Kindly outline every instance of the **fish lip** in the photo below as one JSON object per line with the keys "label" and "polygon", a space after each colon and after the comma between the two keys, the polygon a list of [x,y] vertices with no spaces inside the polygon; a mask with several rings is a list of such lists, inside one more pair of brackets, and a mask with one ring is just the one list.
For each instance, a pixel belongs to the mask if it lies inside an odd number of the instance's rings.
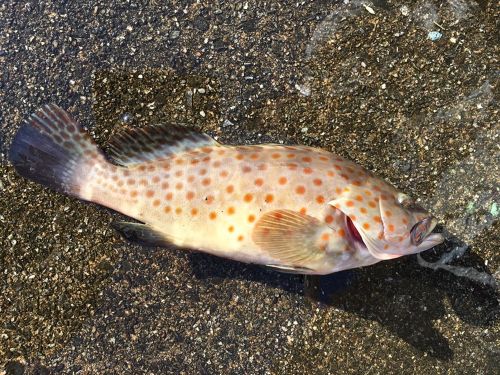
{"label": "fish lip", "polygon": [[424,247],[427,249],[429,249],[440,244],[444,242],[445,238],[441,233],[430,233],[423,241],[419,246],[420,247]]}

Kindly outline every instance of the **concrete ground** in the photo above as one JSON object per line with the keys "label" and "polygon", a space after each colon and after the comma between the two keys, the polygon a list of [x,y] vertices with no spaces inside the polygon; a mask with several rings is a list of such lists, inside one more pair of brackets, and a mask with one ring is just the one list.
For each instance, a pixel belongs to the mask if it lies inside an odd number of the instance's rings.
{"label": "concrete ground", "polygon": [[[412,1],[175,1],[5,1],[0,6],[0,373],[166,373],[179,374],[212,373],[236,374],[443,373],[491,374],[499,372],[500,340],[499,307],[499,210],[500,200],[498,3],[486,0]],[[187,122],[230,144],[275,142],[318,146],[351,158],[415,197],[441,220],[448,241],[423,255],[425,262],[413,256],[319,278],[291,275],[184,251],[146,248],[124,242],[109,226],[119,215],[53,192],[17,176],[6,157],[9,144],[22,119],[47,102],[55,102],[72,112],[104,147],[110,135],[121,128],[170,121]]]}

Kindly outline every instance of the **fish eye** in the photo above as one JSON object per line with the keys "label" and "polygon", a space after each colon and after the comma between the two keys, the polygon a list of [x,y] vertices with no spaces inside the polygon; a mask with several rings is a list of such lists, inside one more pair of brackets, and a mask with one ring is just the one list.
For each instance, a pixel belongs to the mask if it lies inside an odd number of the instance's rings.
{"label": "fish eye", "polygon": [[429,227],[432,220],[432,219],[433,218],[429,217],[418,222],[412,227],[410,236],[412,244],[416,246],[420,245],[429,231]]}
{"label": "fish eye", "polygon": [[402,208],[409,210],[422,212],[426,212],[424,208],[423,208],[418,204],[410,197],[404,193],[400,193],[397,197],[397,201]]}

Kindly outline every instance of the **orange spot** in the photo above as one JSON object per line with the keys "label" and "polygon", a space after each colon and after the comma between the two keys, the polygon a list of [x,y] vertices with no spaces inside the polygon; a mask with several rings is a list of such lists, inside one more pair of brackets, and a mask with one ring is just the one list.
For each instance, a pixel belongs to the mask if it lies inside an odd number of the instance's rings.
{"label": "orange spot", "polygon": [[181,170],[179,170],[175,172],[175,176],[179,177],[183,175],[183,171]]}
{"label": "orange spot", "polygon": [[191,164],[194,165],[200,162],[199,161],[198,159],[193,159],[192,161],[191,159]]}
{"label": "orange spot", "polygon": [[368,202],[368,205],[373,208],[377,207],[376,206],[376,202],[375,201],[372,201]]}
{"label": "orange spot", "polygon": [[321,204],[325,202],[325,198],[321,195],[317,196],[316,199],[317,203]]}
{"label": "orange spot", "polygon": [[384,247],[385,250],[389,249],[389,245],[385,244]]}
{"label": "orange spot", "polygon": [[342,171],[342,167],[338,165],[337,166],[335,163],[334,168],[340,171],[341,169]]}
{"label": "orange spot", "polygon": [[239,160],[243,160],[244,157],[243,154],[237,154],[236,159]]}
{"label": "orange spot", "polygon": [[296,170],[298,166],[297,164],[293,163],[288,163],[287,165],[290,170]]}
{"label": "orange spot", "polygon": [[208,178],[204,178],[202,181],[202,183],[205,187],[206,186],[210,185],[211,181],[211,179],[207,177]]}
{"label": "orange spot", "polygon": [[380,199],[383,200],[388,200],[388,196],[385,194],[381,194]]}
{"label": "orange spot", "polygon": [[327,215],[325,218],[325,222],[329,224],[333,222],[334,218],[331,215]]}
{"label": "orange spot", "polygon": [[210,153],[212,152],[212,148],[208,147],[202,147],[201,150],[205,153]]}
{"label": "orange spot", "polygon": [[308,167],[307,167],[303,169],[303,172],[306,174],[310,174],[312,173],[312,169]]}
{"label": "orange spot", "polygon": [[251,223],[255,221],[255,216],[253,215],[249,215],[248,217],[248,221]]}
{"label": "orange spot", "polygon": [[146,167],[142,165],[138,167],[138,170],[141,171],[145,171],[146,169]]}
{"label": "orange spot", "polygon": [[177,215],[178,214],[181,214],[182,212],[182,208],[181,207],[177,207],[175,211]]}
{"label": "orange spot", "polygon": [[350,173],[354,173],[354,171],[351,167],[347,167],[346,170]]}
{"label": "orange spot", "polygon": [[283,177],[280,177],[278,181],[280,185],[283,185],[287,183],[287,178],[282,176]]}
{"label": "orange spot", "polygon": [[165,206],[164,209],[163,209],[165,213],[169,213],[171,211],[171,207],[169,206]]}
{"label": "orange spot", "polygon": [[363,222],[363,228],[367,230],[370,229],[370,224],[365,222],[364,224]]}
{"label": "orange spot", "polygon": [[373,190],[380,192],[381,191],[380,187],[376,186],[373,186]]}
{"label": "orange spot", "polygon": [[252,201],[253,199],[253,195],[249,193],[247,193],[246,195],[245,193],[244,200],[244,201],[248,203]]}
{"label": "orange spot", "polygon": [[234,206],[233,208],[232,206],[228,208],[227,211],[228,215],[233,215],[235,212]]}
{"label": "orange spot", "polygon": [[361,186],[361,182],[356,180],[351,183],[356,186]]}
{"label": "orange spot", "polygon": [[341,173],[343,174],[340,174],[340,175],[342,178],[347,180],[349,177],[345,174]]}
{"label": "orange spot", "polygon": [[241,235],[238,236],[238,241],[241,241],[239,242],[243,241],[244,237]]}
{"label": "orange spot", "polygon": [[214,168],[217,168],[221,166],[221,161],[218,160],[214,162],[213,165]]}
{"label": "orange spot", "polygon": [[303,157],[302,160],[302,161],[306,162],[310,162],[312,161],[311,157],[305,156],[307,157]]}
{"label": "orange spot", "polygon": [[367,209],[363,207],[361,207],[360,210],[361,213],[366,214],[367,213]]}
{"label": "orange spot", "polygon": [[267,164],[258,164],[260,165],[256,168],[261,171],[267,170]]}
{"label": "orange spot", "polygon": [[255,160],[257,160],[259,158],[258,154],[254,153],[250,155],[250,159]]}
{"label": "orange spot", "polygon": [[166,194],[165,197],[166,200],[172,200],[173,196],[174,195],[170,192]]}
{"label": "orange spot", "polygon": [[322,180],[320,179],[314,179],[313,182],[316,186],[321,186],[322,184]]}
{"label": "orange spot", "polygon": [[162,169],[166,171],[169,171],[171,167],[170,168],[170,164],[166,163],[164,164],[162,164]]}
{"label": "orange spot", "polygon": [[365,190],[364,193],[369,196],[372,196],[372,192],[369,190]]}
{"label": "orange spot", "polygon": [[334,177],[335,175],[336,174],[332,171],[328,171],[327,174],[329,177]]}
{"label": "orange spot", "polygon": [[395,228],[393,224],[389,224],[388,227],[389,232],[394,232]]}
{"label": "orange spot", "polygon": [[226,177],[228,176],[228,172],[224,170],[225,171],[221,171],[220,174],[221,177]]}
{"label": "orange spot", "polygon": [[379,216],[375,216],[374,215],[373,220],[378,223],[382,223],[381,217]]}
{"label": "orange spot", "polygon": [[336,188],[335,190],[338,196],[339,195],[343,192],[342,191],[340,188]]}
{"label": "orange spot", "polygon": [[380,232],[378,235],[378,239],[382,240],[383,238],[383,232]]}
{"label": "orange spot", "polygon": [[262,178],[257,178],[254,182],[256,186],[262,186],[264,182]]}
{"label": "orange spot", "polygon": [[181,190],[183,186],[183,184],[179,182],[180,183],[175,184],[177,185],[175,186],[177,190]]}
{"label": "orange spot", "polygon": [[201,160],[206,163],[210,161],[212,159],[208,156],[205,157]]}
{"label": "orange spot", "polygon": [[178,159],[175,161],[177,165],[182,165],[184,162],[184,160],[182,159]]}
{"label": "orange spot", "polygon": [[234,233],[234,226],[229,226],[228,231],[232,233],[233,231]]}
{"label": "orange spot", "polygon": [[328,161],[329,159],[328,158],[324,156],[320,156],[319,159],[323,161]]}
{"label": "orange spot", "polygon": [[210,220],[215,220],[217,216],[218,215],[214,212],[210,212],[209,216]]}
{"label": "orange spot", "polygon": [[407,225],[408,224],[408,220],[406,218],[402,218],[402,220],[403,224]]}
{"label": "orange spot", "polygon": [[242,170],[244,174],[245,173],[251,172],[251,168],[248,166],[243,166]]}
{"label": "orange spot", "polygon": [[324,241],[328,241],[330,239],[330,235],[328,233],[324,233],[323,235],[322,233],[321,239]]}
{"label": "orange spot", "polygon": [[[117,186],[121,187],[122,185],[123,187],[124,183],[121,179],[119,182],[118,180]],[[101,178],[100,180],[99,178],[98,184],[101,184],[102,182]]]}
{"label": "orange spot", "polygon": [[363,197],[361,195],[357,195],[355,198],[356,200],[361,202],[362,200],[363,202]]}
{"label": "orange spot", "polygon": [[191,210],[191,214],[192,216],[196,216],[198,213],[198,209],[196,208],[192,208]]}
{"label": "orange spot", "polygon": [[157,183],[161,180],[160,179],[158,176],[154,176],[152,179],[152,182]]}
{"label": "orange spot", "polygon": [[131,191],[130,196],[133,197],[137,197],[138,193],[136,190],[132,190],[134,191]]}
{"label": "orange spot", "polygon": [[160,205],[160,201],[161,200],[157,199],[153,201],[153,205],[154,207],[158,207]]}
{"label": "orange spot", "polygon": [[350,200],[346,201],[346,206],[351,207],[355,206],[354,205],[354,202]]}
{"label": "orange spot", "polygon": [[213,195],[208,195],[205,199],[206,204],[212,204],[215,199]]}
{"label": "orange spot", "polygon": [[186,199],[191,200],[193,199],[195,194],[193,193],[195,192],[190,191],[188,193],[187,191],[186,198]]}
{"label": "orange spot", "polygon": [[228,185],[226,188],[227,193],[232,193],[234,190],[234,186],[232,185]]}
{"label": "orange spot", "polygon": [[337,233],[339,233],[337,234],[341,237],[344,237],[345,235],[345,230],[341,228],[340,228]]}
{"label": "orange spot", "polygon": [[190,183],[194,182],[195,178],[193,175],[190,175],[188,178],[188,182],[190,182]]}
{"label": "orange spot", "polygon": [[135,179],[128,179],[127,182],[128,185],[134,185],[136,183]]}
{"label": "orange spot", "polygon": [[271,194],[267,194],[265,198],[265,202],[268,203],[269,203],[273,202],[274,198],[275,197]]}
{"label": "orange spot", "polygon": [[125,176],[129,176],[130,175],[130,171],[126,170],[123,172],[124,177]]}
{"label": "orange spot", "polygon": [[274,153],[270,156],[274,159],[278,159],[282,156],[278,153]]}
{"label": "orange spot", "polygon": [[205,175],[207,172],[207,170],[203,168],[204,169],[200,169],[199,174],[200,175]]}
{"label": "orange spot", "polygon": [[353,221],[356,221],[357,219],[358,218],[354,215],[350,215],[350,219]]}
{"label": "orange spot", "polygon": [[297,156],[293,153],[289,153],[288,155],[287,153],[287,158],[294,158]]}
{"label": "orange spot", "polygon": [[385,213],[387,217],[391,217],[392,216],[392,212],[390,210],[386,210]]}
{"label": "orange spot", "polygon": [[146,197],[150,198],[154,196],[154,194],[155,194],[153,190],[147,190],[146,193]]}
{"label": "orange spot", "polygon": [[225,150],[221,149],[218,151],[218,155],[223,155],[225,152]]}
{"label": "orange spot", "polygon": [[299,212],[304,215],[306,214],[307,210],[305,207],[302,207]]}
{"label": "orange spot", "polygon": [[297,187],[295,191],[296,191],[297,194],[302,195],[305,193],[305,187],[301,185]]}

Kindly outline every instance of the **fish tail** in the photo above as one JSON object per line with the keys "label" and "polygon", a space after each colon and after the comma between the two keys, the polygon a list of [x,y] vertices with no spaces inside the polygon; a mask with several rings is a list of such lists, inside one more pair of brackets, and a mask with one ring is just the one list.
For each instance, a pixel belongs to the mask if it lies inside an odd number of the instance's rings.
{"label": "fish tail", "polygon": [[21,126],[13,140],[9,154],[9,159],[19,174],[26,178],[42,184],[60,192],[84,199],[90,199],[85,194],[87,182],[91,179],[93,171],[97,168],[106,168],[109,163],[90,136],[83,129],[67,112],[54,104],[50,104],[43,107],[31,115]]}

